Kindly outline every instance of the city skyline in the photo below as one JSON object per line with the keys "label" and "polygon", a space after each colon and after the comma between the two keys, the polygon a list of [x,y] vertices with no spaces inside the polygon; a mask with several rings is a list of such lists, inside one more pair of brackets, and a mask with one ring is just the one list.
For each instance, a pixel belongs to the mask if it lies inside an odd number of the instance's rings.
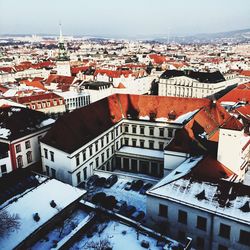
{"label": "city skyline", "polygon": [[223,0],[218,3],[214,0],[201,3],[198,0],[184,1],[176,3],[168,1],[157,0],[157,1],[142,0],[132,1],[130,0],[125,3],[118,1],[111,0],[105,1],[99,1],[95,0],[90,2],[77,0],[69,1],[60,1],[56,0],[52,2],[47,0],[39,3],[30,0],[26,0],[21,2],[16,0],[4,1],[0,0],[1,15],[0,20],[0,34],[58,34],[59,30],[59,21],[63,26],[63,32],[65,35],[98,36],[104,36],[118,38],[145,37],[180,36],[185,36],[203,33],[214,33],[245,29],[249,28],[250,20],[250,6],[246,0],[241,0],[236,2]]}

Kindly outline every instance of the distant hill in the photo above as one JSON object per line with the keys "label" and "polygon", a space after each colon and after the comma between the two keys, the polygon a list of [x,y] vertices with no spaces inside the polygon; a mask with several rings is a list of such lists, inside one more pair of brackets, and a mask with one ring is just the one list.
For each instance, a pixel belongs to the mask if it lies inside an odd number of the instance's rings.
{"label": "distant hill", "polygon": [[169,40],[170,42],[174,41],[178,43],[237,43],[246,42],[250,41],[250,29],[244,29],[242,30],[237,30],[225,32],[213,33],[206,33],[189,36],[183,36],[171,37],[168,39],[164,38],[163,40],[162,38],[156,39],[157,41],[166,42]]}

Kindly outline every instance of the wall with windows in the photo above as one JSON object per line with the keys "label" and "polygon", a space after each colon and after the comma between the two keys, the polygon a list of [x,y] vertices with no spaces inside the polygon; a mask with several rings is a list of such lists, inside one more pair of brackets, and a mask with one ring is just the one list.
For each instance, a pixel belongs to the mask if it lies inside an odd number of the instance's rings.
{"label": "wall with windows", "polygon": [[39,140],[45,135],[48,129],[47,127],[47,129],[34,133],[11,142],[13,151],[11,153],[16,160],[15,165],[13,168],[20,168],[27,167],[39,161],[40,161],[41,157],[40,152],[40,144]]}
{"label": "wall with windows", "polygon": [[11,151],[6,151],[8,152],[0,152],[0,177],[1,177],[6,174],[12,171],[11,163],[10,152]]}
{"label": "wall with windows", "polygon": [[171,237],[181,241],[184,241],[186,237],[190,237],[193,239],[192,246],[197,249],[216,249],[221,250],[234,249],[245,250],[249,249],[250,243],[250,232],[249,225],[224,217],[213,214],[207,211],[201,210],[202,209],[187,206],[174,201],[169,200],[163,197],[162,198],[149,195],[147,197],[147,206],[146,210],[147,220],[147,225],[159,230],[159,226],[163,231],[163,232]]}

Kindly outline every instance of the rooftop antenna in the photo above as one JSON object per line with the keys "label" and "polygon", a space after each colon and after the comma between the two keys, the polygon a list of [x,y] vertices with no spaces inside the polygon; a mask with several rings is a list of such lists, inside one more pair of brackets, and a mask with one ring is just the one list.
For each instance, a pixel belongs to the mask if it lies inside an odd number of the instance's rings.
{"label": "rooftop antenna", "polygon": [[63,42],[62,28],[62,25],[60,21],[59,23],[59,35],[60,33],[59,37],[59,41],[62,42]]}

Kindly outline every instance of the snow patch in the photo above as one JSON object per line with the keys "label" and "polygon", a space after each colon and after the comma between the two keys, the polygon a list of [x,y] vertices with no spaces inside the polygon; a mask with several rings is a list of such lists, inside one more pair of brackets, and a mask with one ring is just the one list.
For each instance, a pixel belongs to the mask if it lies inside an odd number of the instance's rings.
{"label": "snow patch", "polygon": [[8,129],[4,128],[0,128],[0,137],[5,139],[9,139],[7,138],[11,135],[11,131]]}
{"label": "snow patch", "polygon": [[40,127],[42,127],[50,125],[54,123],[56,121],[54,119],[50,118],[48,119],[47,119],[43,121],[40,123]]}

